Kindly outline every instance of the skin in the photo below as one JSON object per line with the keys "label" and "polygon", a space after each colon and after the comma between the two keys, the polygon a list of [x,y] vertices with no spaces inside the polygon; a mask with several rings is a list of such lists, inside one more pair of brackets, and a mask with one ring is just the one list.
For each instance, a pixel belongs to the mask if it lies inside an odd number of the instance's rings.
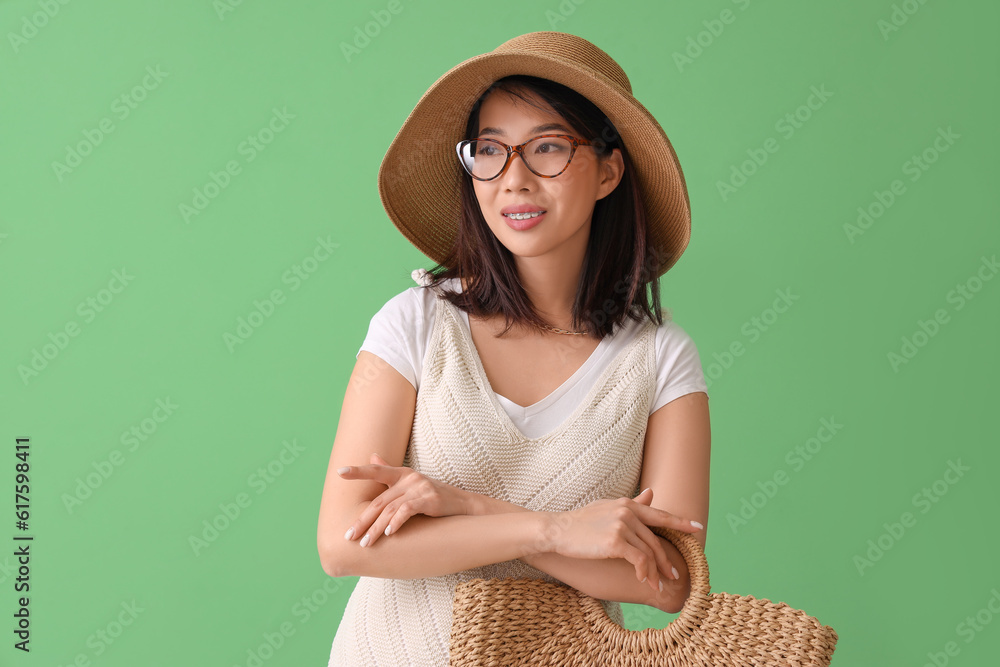
{"label": "skin", "polygon": [[[647,526],[664,526],[692,534],[704,549],[708,511],[710,432],[706,393],[698,391],[675,399],[649,416],[638,497],[600,500],[568,513],[538,512],[438,482],[402,465],[414,416],[416,393],[409,381],[376,355],[362,350],[348,385],[323,493],[318,528],[318,547],[324,570],[332,576],[425,577],[454,572],[485,564],[517,558],[598,599],[647,604],[675,614],[691,592],[687,566],[674,545],[651,532]],[[601,161],[590,148],[580,147],[565,173],[553,179],[538,178],[515,156],[501,177],[474,185],[486,221],[497,238],[512,252],[523,284],[536,309],[555,327],[569,328],[573,299],[586,248],[594,203],[617,187],[624,169],[619,151]],[[517,145],[538,134],[531,129],[546,122],[567,122],[550,110],[543,110],[496,92],[483,102],[479,127],[500,128],[502,142]],[[535,330],[532,341],[515,339],[508,347],[482,348],[490,351],[492,367],[517,366],[518,355],[523,368],[539,367],[524,385],[551,372],[542,362],[555,348],[545,340],[579,338]],[[521,233],[509,227],[499,210],[505,205],[530,202],[548,211],[541,223]],[[472,329],[477,348],[489,338],[487,329]]]}

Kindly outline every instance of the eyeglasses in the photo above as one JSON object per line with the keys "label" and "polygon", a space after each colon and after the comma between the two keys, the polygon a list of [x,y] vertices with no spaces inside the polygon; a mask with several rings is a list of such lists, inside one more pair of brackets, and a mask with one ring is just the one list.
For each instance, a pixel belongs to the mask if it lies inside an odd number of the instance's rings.
{"label": "eyeglasses", "polygon": [[518,153],[529,170],[537,176],[545,178],[554,178],[563,172],[569,165],[578,146],[591,146],[591,142],[568,135],[554,134],[538,135],[521,145],[511,146],[497,140],[480,138],[461,141],[456,146],[460,162],[468,174],[477,180],[488,181],[498,177],[507,169],[513,154]]}

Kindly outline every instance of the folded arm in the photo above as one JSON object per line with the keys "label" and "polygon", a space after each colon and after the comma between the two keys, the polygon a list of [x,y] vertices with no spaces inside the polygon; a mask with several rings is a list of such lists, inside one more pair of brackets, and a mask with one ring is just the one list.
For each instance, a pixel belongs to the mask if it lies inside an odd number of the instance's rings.
{"label": "folded arm", "polygon": [[[518,557],[521,561],[592,597],[626,603],[646,604],[671,613],[679,611],[689,594],[690,582],[686,565],[678,550],[668,540],[655,536],[660,544],[668,562],[675,565],[679,575],[677,579],[662,576],[663,591],[655,594],[648,585],[637,580],[634,565],[624,558],[604,559],[587,559],[570,557],[550,552],[530,552]],[[499,515],[514,513],[534,513],[522,506],[485,496],[479,496],[475,505],[475,513]]]}

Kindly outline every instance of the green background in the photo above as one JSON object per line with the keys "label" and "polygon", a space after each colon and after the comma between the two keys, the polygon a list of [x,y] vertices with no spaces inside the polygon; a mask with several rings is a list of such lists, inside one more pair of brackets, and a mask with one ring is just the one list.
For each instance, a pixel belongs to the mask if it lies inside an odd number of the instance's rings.
{"label": "green background", "polygon": [[[834,665],[925,665],[989,665],[1000,650],[1000,576],[997,566],[997,329],[1000,324],[1000,282],[989,262],[1000,250],[996,177],[998,73],[995,2],[841,2],[438,2],[356,3],[219,3],[17,1],[0,2],[0,151],[0,311],[2,318],[0,497],[7,503],[0,571],[4,627],[0,664],[123,665],[243,666],[283,624],[292,631],[264,665],[323,665],[355,579],[325,576],[315,548],[319,500],[346,384],[372,315],[391,297],[413,285],[410,271],[433,265],[396,231],[381,208],[375,181],[381,157],[420,95],[450,67],[525,32],[555,29],[583,36],[607,51],[628,72],[635,94],[667,131],[684,167],[694,216],[690,247],[662,281],[663,303],[696,342],[710,386],[714,450],[707,554],[713,590],[785,601],[835,628],[840,637]],[[12,649],[15,604],[14,441],[31,437],[31,653]],[[276,289],[284,298],[245,341],[228,347],[225,337]],[[242,493],[251,503],[200,551],[189,542]],[[181,213],[231,160],[239,170],[195,216]],[[779,148],[725,197],[719,187],[770,140]],[[648,607],[625,605],[629,628],[661,626],[673,617]],[[372,12],[392,19],[349,59],[341,48],[374,20]],[[843,426],[805,460],[794,453],[819,433],[823,418]],[[877,212],[897,179],[899,194],[864,228],[857,226],[859,206]],[[320,240],[336,246],[324,262],[308,263]],[[785,313],[770,311],[780,290],[795,296]],[[87,153],[69,171],[58,169],[74,146]],[[286,273],[306,264],[314,271],[297,284]],[[254,153],[242,143],[257,135],[270,142]],[[157,400],[177,406],[158,423]],[[793,134],[781,129],[787,114],[800,118]],[[87,498],[67,504],[90,475]],[[960,478],[946,473],[951,461],[966,468]],[[925,170],[913,171],[913,158],[926,155]],[[52,343],[75,322],[77,335]],[[763,491],[776,474],[787,483]],[[271,465],[270,482],[254,476]]]}

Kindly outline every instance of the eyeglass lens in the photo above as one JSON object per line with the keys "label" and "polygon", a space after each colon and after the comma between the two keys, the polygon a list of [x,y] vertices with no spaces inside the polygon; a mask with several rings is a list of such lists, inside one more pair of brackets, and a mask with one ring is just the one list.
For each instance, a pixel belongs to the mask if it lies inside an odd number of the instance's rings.
{"label": "eyeglass lens", "polygon": [[[531,170],[543,176],[553,176],[561,172],[568,164],[573,147],[571,141],[557,137],[542,137],[530,141],[522,150],[522,155]],[[499,142],[489,139],[476,139],[463,142],[460,152],[462,162],[468,172],[477,178],[490,179],[497,176],[504,167],[507,157],[507,149]]]}

